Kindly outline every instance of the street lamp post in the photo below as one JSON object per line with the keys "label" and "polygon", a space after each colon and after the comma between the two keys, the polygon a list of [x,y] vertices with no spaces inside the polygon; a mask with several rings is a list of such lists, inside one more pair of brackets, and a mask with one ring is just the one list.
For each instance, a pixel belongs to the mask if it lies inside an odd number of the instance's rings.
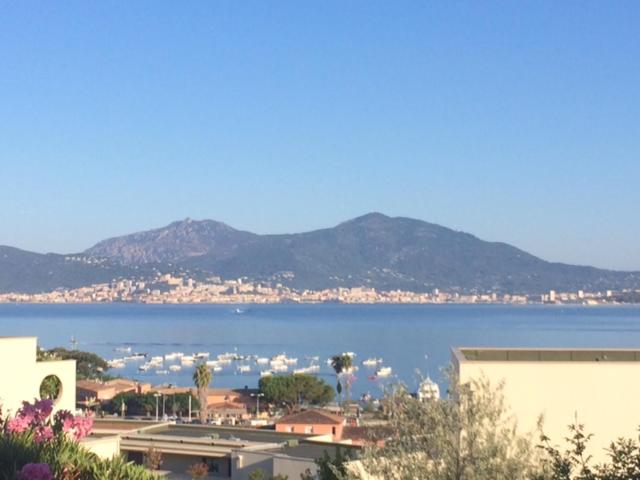
{"label": "street lamp post", "polygon": [[155,413],[156,423],[159,419],[159,410],[158,399],[161,395],[161,394],[157,392],[154,395],[155,399],[156,399]]}
{"label": "street lamp post", "polygon": [[264,397],[264,393],[252,393],[251,396],[256,398],[256,419],[259,415],[259,401],[260,397]]}
{"label": "street lamp post", "polygon": [[163,420],[165,419],[165,415],[166,415],[165,411],[165,407],[166,395],[163,394],[162,397],[163,398],[162,405],[162,416]]}

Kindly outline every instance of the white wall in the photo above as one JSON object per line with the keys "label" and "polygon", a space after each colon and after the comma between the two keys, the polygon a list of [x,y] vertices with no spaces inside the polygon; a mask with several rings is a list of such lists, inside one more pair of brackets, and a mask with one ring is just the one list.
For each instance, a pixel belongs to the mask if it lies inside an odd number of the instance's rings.
{"label": "white wall", "polygon": [[231,476],[232,480],[247,480],[250,474],[255,470],[262,469],[266,474],[268,478],[277,475],[285,475],[292,480],[299,479],[301,475],[308,469],[313,473],[317,472],[317,467],[312,459],[304,459],[291,457],[275,452],[238,450],[231,453]]}
{"label": "white wall", "polygon": [[23,401],[32,401],[39,397],[39,390],[42,380],[49,375],[55,375],[62,381],[62,391],[60,396],[54,404],[54,410],[63,409],[75,411],[75,360],[36,362],[37,337],[0,337],[0,402],[4,416],[8,413],[14,414],[20,407]]}
{"label": "white wall", "polygon": [[579,423],[585,424],[586,431],[595,435],[589,443],[594,460],[602,460],[609,443],[620,437],[637,439],[640,422],[640,408],[637,403],[640,396],[640,362],[591,362],[587,361],[559,362],[543,361],[539,362],[519,361],[462,361],[459,366],[459,375],[462,382],[485,375],[494,386],[504,380],[504,393],[506,402],[516,417],[520,431],[534,431],[540,414],[544,416],[544,433],[552,439],[552,443],[562,445],[563,439],[569,435],[567,426],[575,421],[576,415]]}

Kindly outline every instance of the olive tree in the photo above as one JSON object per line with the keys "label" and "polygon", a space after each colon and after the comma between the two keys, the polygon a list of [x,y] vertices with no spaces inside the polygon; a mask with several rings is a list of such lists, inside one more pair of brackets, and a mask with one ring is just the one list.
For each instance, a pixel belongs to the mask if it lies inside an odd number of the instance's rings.
{"label": "olive tree", "polygon": [[[486,378],[477,379],[462,385],[451,375],[448,396],[441,400],[420,401],[409,394],[403,385],[395,385],[386,395],[384,405],[391,432],[384,442],[384,446],[369,446],[361,460],[361,469],[374,478],[400,480],[420,479],[429,480],[521,480],[538,478],[539,456],[542,452],[537,449],[529,437],[516,432],[516,421],[508,414],[503,398],[502,385],[493,387]],[[351,473],[346,478],[365,478],[363,474]]]}

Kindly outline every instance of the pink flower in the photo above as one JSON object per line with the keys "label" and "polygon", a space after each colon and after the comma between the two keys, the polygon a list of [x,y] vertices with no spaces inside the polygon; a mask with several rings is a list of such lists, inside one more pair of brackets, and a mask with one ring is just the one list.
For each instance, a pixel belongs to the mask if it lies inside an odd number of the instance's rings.
{"label": "pink flower", "polygon": [[28,418],[19,416],[8,420],[7,425],[7,430],[11,433],[22,433],[27,430],[30,426],[30,421]]}
{"label": "pink flower", "polygon": [[46,464],[30,463],[23,466],[23,467],[19,473],[18,478],[20,480],[53,480],[53,476],[51,472],[50,467]]}
{"label": "pink flower", "polygon": [[91,417],[75,416],[68,411],[58,411],[54,418],[54,424],[57,431],[61,431],[76,440],[79,440],[92,432],[93,420]]}
{"label": "pink flower", "polygon": [[50,426],[41,426],[36,428],[34,432],[34,441],[37,443],[42,443],[48,441],[52,439],[54,435],[53,430]]}
{"label": "pink flower", "polygon": [[89,417],[85,417],[75,416],[74,431],[75,439],[78,440],[87,436],[91,433],[93,425],[93,418]]}

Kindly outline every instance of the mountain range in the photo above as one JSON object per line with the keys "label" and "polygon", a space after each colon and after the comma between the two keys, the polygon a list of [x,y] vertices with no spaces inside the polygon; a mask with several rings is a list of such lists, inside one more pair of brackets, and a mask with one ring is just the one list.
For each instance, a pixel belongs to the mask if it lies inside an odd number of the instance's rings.
{"label": "mountain range", "polygon": [[443,290],[522,293],[538,293],[552,289],[563,291],[583,289],[589,291],[640,287],[640,272],[623,272],[548,262],[505,243],[484,241],[472,235],[420,220],[370,213],[329,228],[294,234],[261,235],[235,229],[223,223],[210,220],[185,220],[174,222],[165,227],[104,240],[81,253],[73,255],[41,254],[0,246],[0,292],[26,292],[47,291],[61,287],[70,288],[122,278],[147,278],[159,272],[186,271],[199,278],[215,275],[225,278],[241,278],[282,284],[299,289],[318,289],[336,287],[369,286],[381,290],[400,289],[418,291]]}

